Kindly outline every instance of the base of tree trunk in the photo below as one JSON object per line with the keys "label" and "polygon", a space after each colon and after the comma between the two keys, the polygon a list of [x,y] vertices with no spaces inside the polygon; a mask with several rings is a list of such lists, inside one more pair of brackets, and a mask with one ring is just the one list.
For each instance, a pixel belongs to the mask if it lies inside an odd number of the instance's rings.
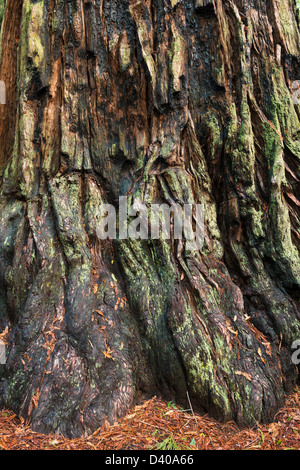
{"label": "base of tree trunk", "polygon": [[[292,342],[300,338],[299,286],[299,209],[300,109],[293,94],[293,84],[299,77],[300,36],[298,13],[292,0],[282,9],[278,0],[256,2],[251,9],[246,1],[99,1],[63,0],[10,2],[3,2],[1,73],[17,78],[7,82],[8,104],[1,112],[0,153],[1,173],[0,196],[0,333],[8,327],[7,364],[0,369],[0,404],[23,416],[37,432],[58,432],[73,438],[96,431],[106,420],[112,423],[143,397],[158,395],[188,407],[190,398],[194,411],[204,411],[222,421],[233,420],[244,427],[271,420],[297,381],[297,368],[292,361]],[[120,196],[147,204],[202,204],[205,212],[205,237],[203,249],[191,251],[185,240],[100,240],[96,230],[101,220],[101,203],[117,204]],[[15,31],[10,24],[11,9],[15,15]],[[288,16],[289,32],[283,20]],[[10,112],[15,114],[7,125]]]}

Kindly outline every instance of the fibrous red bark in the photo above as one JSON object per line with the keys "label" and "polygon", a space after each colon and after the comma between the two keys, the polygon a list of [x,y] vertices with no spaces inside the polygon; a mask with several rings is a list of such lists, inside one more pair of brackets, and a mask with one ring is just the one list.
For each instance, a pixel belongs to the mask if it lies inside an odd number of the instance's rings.
{"label": "fibrous red bark", "polygon": [[[295,1],[263,0],[184,0],[25,0],[18,2],[3,1],[1,79],[7,78],[8,105],[1,109],[0,158],[2,164],[0,248],[0,328],[9,327],[7,364],[0,383],[0,402],[30,420],[34,429],[74,436],[94,431],[106,420],[115,421],[140,397],[157,393],[181,403],[189,395],[194,409],[203,410],[221,419],[248,425],[271,419],[297,380],[297,370],[291,359],[291,343],[299,337],[299,169],[300,146],[299,105],[293,98],[293,85],[299,78],[299,20]],[[202,203],[205,210],[205,244],[201,250],[189,251],[184,240],[99,240],[97,233],[101,202],[116,205],[120,196],[146,203]]]}

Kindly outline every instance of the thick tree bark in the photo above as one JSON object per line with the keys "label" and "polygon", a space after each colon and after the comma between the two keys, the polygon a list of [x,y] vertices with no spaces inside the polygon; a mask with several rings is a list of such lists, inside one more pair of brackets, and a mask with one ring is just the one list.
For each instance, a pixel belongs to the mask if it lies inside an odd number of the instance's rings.
{"label": "thick tree bark", "polygon": [[[299,291],[299,211],[300,107],[292,101],[293,81],[300,78],[300,32],[295,0],[121,0],[0,0],[2,49],[0,79],[6,81],[8,101],[0,110],[1,211],[0,240],[0,332],[8,327],[8,357],[0,380],[0,402],[29,420],[35,430],[76,436],[96,430],[106,420],[113,422],[139,398],[156,393],[183,404],[188,392],[195,410],[203,410],[222,420],[235,420],[243,426],[270,420],[297,379],[297,370],[291,360],[291,343],[300,338]],[[202,203],[205,208],[205,245],[200,251],[188,251],[185,242],[160,240],[98,240],[96,228],[100,218],[99,205],[104,202],[116,205],[121,195],[148,203]]]}

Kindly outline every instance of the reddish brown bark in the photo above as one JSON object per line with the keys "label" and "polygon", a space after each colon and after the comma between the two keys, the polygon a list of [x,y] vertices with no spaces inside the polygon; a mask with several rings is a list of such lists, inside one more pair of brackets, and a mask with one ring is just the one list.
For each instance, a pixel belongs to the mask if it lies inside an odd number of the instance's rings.
{"label": "reddish brown bark", "polygon": [[[35,430],[58,431],[71,436],[92,432],[106,420],[113,421],[142,396],[158,393],[181,404],[189,394],[195,409],[203,410],[223,420],[234,420],[243,425],[270,420],[297,379],[297,370],[291,359],[291,344],[299,335],[299,217],[298,170],[300,151],[299,105],[293,102],[293,82],[299,78],[299,24],[295,2],[263,1],[168,1],[58,0],[34,2],[23,0],[20,30],[17,19],[20,12],[15,1],[11,9],[16,18],[12,32],[6,7],[2,37],[2,73],[18,84],[17,93],[9,92],[7,111],[19,110],[10,121],[5,113],[0,136],[2,161],[0,251],[0,326],[9,328],[7,364],[0,383],[0,402],[30,420]],[[156,240],[143,241],[119,240],[104,242],[98,239],[99,205],[104,202],[116,205],[121,195],[147,203],[202,203],[205,208],[205,245],[195,253],[188,250],[185,242]],[[11,45],[10,34],[17,38],[20,31],[20,40]]]}

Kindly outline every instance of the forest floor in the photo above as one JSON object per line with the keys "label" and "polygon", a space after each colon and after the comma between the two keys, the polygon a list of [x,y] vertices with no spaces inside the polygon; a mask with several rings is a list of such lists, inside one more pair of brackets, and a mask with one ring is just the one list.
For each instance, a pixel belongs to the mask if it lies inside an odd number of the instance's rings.
{"label": "forest floor", "polygon": [[206,416],[202,416],[189,411],[183,410],[171,402],[167,403],[155,397],[134,408],[123,418],[113,425],[106,424],[92,435],[88,437],[73,439],[68,439],[61,436],[48,436],[34,432],[21,420],[9,410],[0,410],[0,450],[130,450],[276,450],[300,450],[300,391],[297,387],[294,394],[288,397],[284,406],[276,415],[273,423],[250,429],[239,429],[234,422],[222,424]]}

